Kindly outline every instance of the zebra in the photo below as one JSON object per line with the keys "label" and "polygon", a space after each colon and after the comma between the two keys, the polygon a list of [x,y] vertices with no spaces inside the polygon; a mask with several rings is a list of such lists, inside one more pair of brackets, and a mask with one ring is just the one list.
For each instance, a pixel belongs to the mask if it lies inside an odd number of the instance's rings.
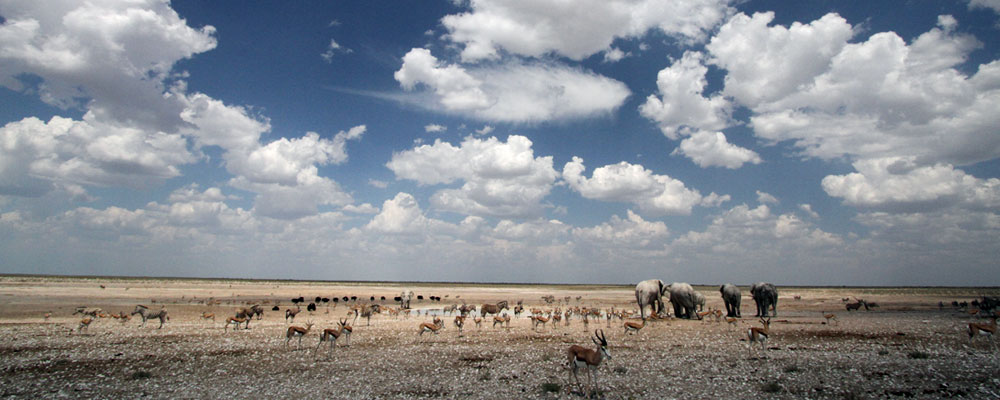
{"label": "zebra", "polygon": [[168,320],[167,312],[164,308],[157,311],[149,311],[149,308],[143,305],[137,305],[135,309],[131,314],[132,315],[139,314],[142,318],[142,323],[141,327],[145,325],[147,319],[151,319],[158,318],[160,321],[160,325],[157,329],[161,329],[165,320]]}

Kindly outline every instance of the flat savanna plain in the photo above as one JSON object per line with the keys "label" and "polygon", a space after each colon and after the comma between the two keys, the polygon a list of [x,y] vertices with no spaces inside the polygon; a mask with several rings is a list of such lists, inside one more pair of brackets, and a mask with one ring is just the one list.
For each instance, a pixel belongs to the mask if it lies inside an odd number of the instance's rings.
{"label": "flat savanna plain", "polygon": [[[324,303],[314,312],[301,311],[293,325],[316,324],[298,347],[295,339],[286,348],[284,311],[294,298],[359,296],[359,302],[384,296],[388,307],[404,288],[422,296],[442,296],[442,301],[413,300],[414,311],[439,310],[446,305],[524,301],[526,308],[582,307],[635,310],[633,286],[373,283],[0,276],[0,394],[5,398],[225,398],[583,398],[588,387],[586,370],[579,373],[583,388],[571,383],[565,350],[574,343],[590,347],[594,329],[604,329],[612,358],[604,361],[597,371],[596,398],[946,398],[997,398],[1000,394],[1000,357],[988,340],[968,341],[967,323],[989,321],[938,304],[1000,294],[998,288],[813,288],[779,287],[778,317],[773,318],[767,350],[749,349],[746,328],[758,325],[748,288],[743,287],[743,318],[735,328],[724,322],[671,319],[652,321],[636,335],[625,336],[621,319],[592,321],[586,327],[579,317],[534,331],[526,315],[513,319],[509,330],[486,323],[479,329],[470,320],[461,336],[448,316],[442,333],[418,335],[418,325],[433,318],[424,314],[394,317],[385,313],[355,322],[350,344],[337,342],[337,348],[317,347],[321,329],[334,327],[350,308],[345,304]],[[155,319],[141,327],[138,317],[124,324],[110,318],[98,319],[85,331],[76,332],[81,316],[72,314],[77,306],[98,307],[108,313],[131,312],[137,304],[168,310],[170,319],[160,330]],[[249,330],[224,330],[222,320],[249,304],[263,304],[266,310],[262,320],[252,322]],[[846,296],[880,304],[874,311],[847,312],[842,301]],[[695,287],[708,298],[707,308],[724,308],[716,286]],[[837,314],[838,323],[825,324],[823,312]],[[216,321],[200,319],[202,312],[216,313]],[[549,294],[558,300],[550,305],[541,299]],[[270,311],[277,302],[282,311]]]}

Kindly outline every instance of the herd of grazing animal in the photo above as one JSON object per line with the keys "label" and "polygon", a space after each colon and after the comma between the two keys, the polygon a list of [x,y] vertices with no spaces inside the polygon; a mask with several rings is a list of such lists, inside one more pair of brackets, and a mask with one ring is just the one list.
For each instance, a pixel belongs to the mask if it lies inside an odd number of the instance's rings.
{"label": "herd of grazing animal", "polygon": [[[603,315],[610,326],[613,315],[627,321],[623,322],[623,339],[631,334],[644,339],[649,335],[638,336],[647,326],[647,321],[672,317],[665,305],[665,298],[673,307],[673,318],[726,321],[730,328],[740,326],[742,292],[736,285],[726,284],[718,288],[726,310],[710,308],[705,312],[706,297],[686,283],[667,284],[655,279],[641,282],[635,286],[635,294],[638,307],[637,315],[613,308],[605,311],[584,307],[548,310],[532,309],[529,318],[533,332],[551,326],[554,331],[563,319],[568,327],[572,315],[581,318],[584,330],[589,332],[589,323],[593,318],[599,322]],[[752,354],[755,346],[759,346],[759,352],[767,352],[767,343],[776,335],[771,329],[771,318],[777,316],[778,290],[772,283],[759,282],[750,286],[750,295],[756,306],[755,316],[761,325],[745,327],[743,339],[747,342],[748,355]],[[320,330],[317,349],[328,343],[328,356],[336,347],[339,340],[345,348],[350,346],[350,337],[353,331],[349,318],[366,317],[369,326],[372,314],[388,311],[393,317],[410,316],[409,302],[413,299],[413,291],[394,298],[400,305],[399,309],[384,308],[377,304],[356,304],[349,310],[347,318],[340,319],[335,327]],[[511,314],[519,316],[524,309],[520,301],[514,309],[509,308],[507,301],[481,304],[478,310],[473,306],[457,304],[435,309],[435,314],[444,315],[455,313],[454,324],[461,338],[469,317],[479,330],[485,318],[493,317],[493,329],[499,325],[510,330]],[[608,342],[603,330],[597,329],[591,339],[595,348],[573,345],[567,349],[568,367],[576,384],[580,385],[578,370],[584,367],[588,373],[588,382],[593,390],[596,383],[596,375],[603,359],[611,359]],[[970,347],[979,338],[985,338],[996,352],[997,319],[1000,315],[996,310],[1000,303],[996,298],[984,297],[983,301],[974,301],[974,309],[968,309],[967,303],[954,305],[970,316],[988,316],[990,323],[970,322],[967,326]],[[83,334],[97,319],[110,316],[125,322],[133,315],[140,315],[143,327],[149,319],[158,319],[160,323],[157,329],[162,329],[169,318],[166,308],[152,309],[144,305],[136,305],[132,313],[106,314],[99,308],[78,307],[74,313],[83,316],[75,330]],[[263,318],[264,308],[258,304],[247,308],[240,308],[232,315],[227,317],[223,329],[250,329],[250,320]],[[297,340],[297,348],[301,348],[303,338],[309,335],[315,325],[310,319],[305,326],[289,325],[285,331],[285,348],[293,338]],[[444,322],[435,316],[432,322],[423,322],[418,325],[417,337],[427,333],[438,335],[444,330]],[[859,299],[842,298],[847,312],[876,308],[877,304]],[[285,322],[291,324],[302,310],[298,305],[303,299],[292,299],[296,306],[285,310]],[[825,325],[840,325],[836,314],[822,311]],[[206,311],[199,316],[202,321],[215,323],[216,314]],[[311,315],[315,310],[314,302],[307,309]],[[317,303],[324,303],[330,300],[317,297]],[[432,301],[440,301],[440,297],[431,296]],[[423,315],[430,316],[430,310],[424,310]],[[51,313],[45,314],[46,321],[51,317]],[[415,310],[416,315],[421,315],[421,310]]]}

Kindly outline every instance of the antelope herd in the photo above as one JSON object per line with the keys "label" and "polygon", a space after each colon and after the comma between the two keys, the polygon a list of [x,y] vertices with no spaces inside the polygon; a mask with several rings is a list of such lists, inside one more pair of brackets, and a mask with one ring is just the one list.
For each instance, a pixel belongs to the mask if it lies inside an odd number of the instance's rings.
{"label": "antelope herd", "polygon": [[[453,304],[443,307],[414,309],[359,302],[349,307],[346,318],[339,318],[335,326],[318,328],[317,352],[324,344],[328,344],[327,357],[331,355],[339,342],[345,347],[350,347],[350,337],[354,329],[350,322],[362,318],[366,319],[366,327],[370,326],[373,315],[384,314],[393,319],[417,317],[433,318],[431,322],[418,322],[415,337],[420,338],[430,332],[434,338],[445,330],[445,323],[439,316],[455,314],[452,321],[459,339],[466,335],[467,322],[471,320],[477,328],[471,334],[482,329],[482,323],[492,316],[493,328],[501,327],[510,332],[512,318],[517,318],[525,312],[533,335],[548,332],[556,333],[559,325],[570,326],[571,319],[578,319],[584,332],[590,333],[590,323],[595,320],[599,327],[604,318],[609,328],[616,317],[622,329],[622,342],[631,334],[643,341],[654,339],[658,328],[654,328],[653,333],[638,334],[648,330],[649,322],[674,320],[678,315],[671,316],[669,310],[661,305],[646,316],[638,309],[609,308],[604,309],[579,305],[570,307],[570,297],[565,298],[565,309],[558,299],[545,297],[546,307],[525,309],[520,300],[514,308],[509,308],[507,300],[477,306]],[[696,312],[690,317],[709,322],[721,323],[724,319],[730,329],[742,324],[748,325],[734,341],[746,341],[748,356],[752,356],[754,347],[759,347],[758,357],[767,352],[768,343],[780,338],[780,332],[773,331],[772,320],[766,306],[759,310],[758,320],[751,323],[738,317],[738,301],[734,310],[727,305],[727,316],[720,309],[709,307],[707,311]],[[596,374],[604,359],[611,359],[608,340],[603,329],[596,329],[591,339],[595,347],[572,345],[566,351],[568,362],[567,366],[575,383],[580,386],[578,372],[582,367],[587,370],[589,383],[592,390],[597,384]],[[982,301],[976,300],[972,309],[967,303],[954,303],[961,316],[978,318],[987,317],[991,322],[968,322],[967,329],[969,346],[976,346],[976,338],[985,339],[996,352],[997,308],[1000,303],[995,298],[985,297]],[[123,312],[108,314],[99,308],[78,307],[73,314],[82,316],[74,331],[81,334],[88,331],[95,321],[108,317],[127,322],[133,314],[142,318],[141,328],[150,319],[159,319],[159,330],[170,320],[167,309],[162,305],[157,309],[142,305],[136,305],[130,315]],[[298,340],[296,349],[301,349],[303,338],[311,335],[316,324],[311,319],[303,326],[293,325],[296,315],[303,311],[293,298],[294,308],[285,308],[284,348],[294,339]],[[222,328],[225,333],[231,325],[233,331],[250,330],[250,320],[263,318],[264,309],[259,303],[245,308],[237,308],[231,313],[218,313],[226,318]],[[849,314],[862,308],[872,310],[874,302],[858,299],[842,298],[844,305]],[[822,321],[813,313],[814,323],[829,326],[841,324],[837,314],[821,311]],[[201,311],[199,319],[214,326],[218,308]],[[311,318],[317,312],[315,307],[306,309]],[[317,297],[317,304],[329,303],[325,299]],[[396,301],[405,304],[408,300],[397,297]],[[50,320],[52,312],[46,312],[44,318]],[[945,302],[940,302],[938,308],[945,309]],[[667,291],[671,286],[663,285],[663,292]],[[339,299],[334,296],[333,308]],[[418,344],[426,339],[415,339]],[[275,304],[274,310],[281,309]]]}

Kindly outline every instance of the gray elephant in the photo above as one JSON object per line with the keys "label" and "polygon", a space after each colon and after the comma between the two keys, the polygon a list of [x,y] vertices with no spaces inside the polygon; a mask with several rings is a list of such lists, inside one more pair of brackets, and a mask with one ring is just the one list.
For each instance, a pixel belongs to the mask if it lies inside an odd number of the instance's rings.
{"label": "gray elephant", "polygon": [[662,298],[665,289],[662,281],[658,279],[651,279],[643,281],[636,285],[635,294],[642,318],[646,319],[645,309],[648,305],[651,309],[651,315],[657,315],[665,310]]}
{"label": "gray elephant", "polygon": [[697,308],[697,311],[700,312],[704,311],[704,307],[706,303],[706,297],[701,293],[696,291],[695,294],[695,304]]}
{"label": "gray elephant", "polygon": [[690,319],[696,315],[696,292],[688,283],[680,283],[674,282],[666,288],[670,294],[669,299],[673,306],[676,317]]}
{"label": "gray elephant", "polygon": [[759,282],[751,285],[751,294],[757,307],[757,317],[764,317],[768,316],[768,310],[773,308],[773,312],[772,316],[777,316],[777,311],[778,291],[772,283]]}
{"label": "gray elephant", "polygon": [[723,285],[719,289],[727,311],[727,317],[741,317],[740,306],[741,308],[741,290],[735,285],[727,283]]}

